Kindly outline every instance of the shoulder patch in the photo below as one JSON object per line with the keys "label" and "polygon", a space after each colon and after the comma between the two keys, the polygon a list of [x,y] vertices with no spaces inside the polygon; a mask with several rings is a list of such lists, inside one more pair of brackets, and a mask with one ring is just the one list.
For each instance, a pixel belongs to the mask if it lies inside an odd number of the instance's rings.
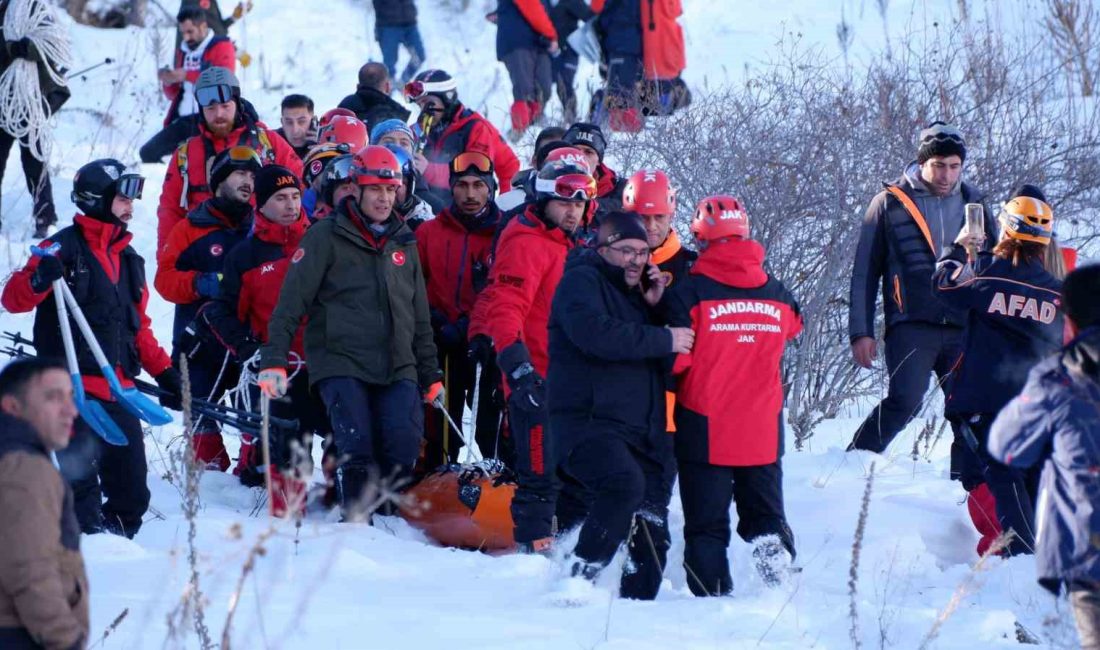
{"label": "shoulder patch", "polygon": [[391,258],[394,265],[399,267],[404,265],[406,261],[406,257],[404,252],[400,251],[393,251]]}
{"label": "shoulder patch", "polygon": [[304,248],[300,247],[293,253],[291,259],[291,263],[296,264],[302,260],[305,256],[305,252]]}

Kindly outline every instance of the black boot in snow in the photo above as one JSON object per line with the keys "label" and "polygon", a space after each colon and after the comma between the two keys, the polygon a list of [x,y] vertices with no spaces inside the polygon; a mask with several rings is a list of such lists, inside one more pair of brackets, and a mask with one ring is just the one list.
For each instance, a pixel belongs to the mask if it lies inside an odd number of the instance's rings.
{"label": "black boot in snow", "polygon": [[766,586],[772,588],[779,587],[791,572],[791,556],[777,536],[770,535],[754,541],[753,555],[755,567]]}

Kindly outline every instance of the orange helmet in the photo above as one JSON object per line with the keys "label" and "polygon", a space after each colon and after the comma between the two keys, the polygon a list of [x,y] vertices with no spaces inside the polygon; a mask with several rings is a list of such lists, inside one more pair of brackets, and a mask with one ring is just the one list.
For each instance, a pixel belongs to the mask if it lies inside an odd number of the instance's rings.
{"label": "orange helmet", "polygon": [[319,121],[319,126],[324,127],[328,125],[334,117],[338,116],[357,117],[355,113],[349,109],[343,108],[333,108],[323,114]]}
{"label": "orange helmet", "polygon": [[319,129],[318,136],[319,143],[343,143],[348,145],[352,151],[359,151],[369,143],[369,137],[366,125],[356,117],[352,116],[336,115],[327,124]]}
{"label": "orange helmet", "polygon": [[1046,245],[1050,243],[1053,231],[1053,211],[1049,204],[1040,199],[1027,196],[1017,196],[1006,202],[999,216],[999,220],[1004,230],[1005,236],[1014,239]]}
{"label": "orange helmet", "polygon": [[341,155],[355,153],[347,144],[323,143],[313,147],[308,153],[303,161],[303,180],[306,185],[312,186],[315,180],[319,179],[325,167],[330,160]]}
{"label": "orange helmet", "polygon": [[385,146],[369,145],[358,151],[352,159],[350,177],[359,185],[392,185],[399,186],[403,185],[403,178],[401,166],[393,152]]}
{"label": "orange helmet", "polygon": [[728,238],[738,238],[745,239],[749,238],[749,219],[740,202],[737,198],[726,195],[705,197],[698,205],[691,226],[692,232],[699,242],[708,242]]}
{"label": "orange helmet", "polygon": [[676,192],[671,186],[668,176],[662,170],[644,169],[636,172],[630,177],[623,190],[623,206],[625,210],[635,212],[641,215],[674,215],[676,203]]}

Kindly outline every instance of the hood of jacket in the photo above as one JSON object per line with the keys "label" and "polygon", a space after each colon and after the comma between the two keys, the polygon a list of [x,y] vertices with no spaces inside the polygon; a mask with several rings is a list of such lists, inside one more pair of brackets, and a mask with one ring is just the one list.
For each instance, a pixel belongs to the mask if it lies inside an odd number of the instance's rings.
{"label": "hood of jacket", "polygon": [[763,246],[756,241],[750,240],[731,239],[726,241],[712,243],[701,251],[690,273],[702,275],[728,286],[740,288],[757,288],[766,284],[768,277],[762,267],[765,254]]}

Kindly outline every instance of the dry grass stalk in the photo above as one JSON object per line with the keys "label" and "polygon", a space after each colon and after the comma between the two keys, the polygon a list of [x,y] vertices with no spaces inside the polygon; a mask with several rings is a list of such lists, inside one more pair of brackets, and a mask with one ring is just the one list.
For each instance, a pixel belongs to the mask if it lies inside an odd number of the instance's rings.
{"label": "dry grass stalk", "polygon": [[848,585],[850,626],[849,635],[854,647],[858,650],[861,646],[858,623],[857,590],[859,565],[864,536],[868,515],[874,477],[875,463],[872,462],[867,476],[858,519],[852,546]]}

